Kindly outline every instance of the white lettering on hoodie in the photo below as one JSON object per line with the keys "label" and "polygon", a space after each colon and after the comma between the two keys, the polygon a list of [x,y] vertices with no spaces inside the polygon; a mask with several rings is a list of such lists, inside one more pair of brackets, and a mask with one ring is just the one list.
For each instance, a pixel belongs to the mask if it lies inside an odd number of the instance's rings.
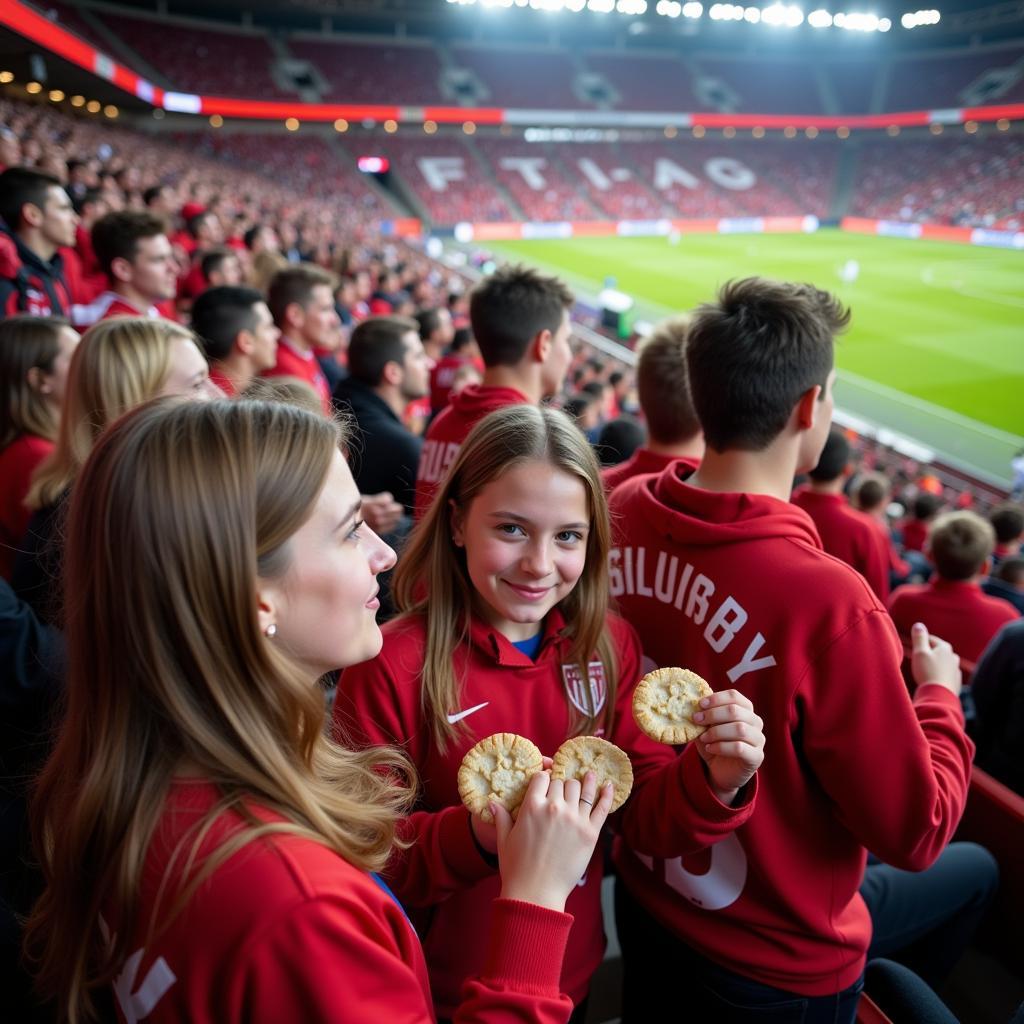
{"label": "white lettering on hoodie", "polygon": [[[727,595],[711,612],[717,585],[709,578],[687,563],[680,574],[680,558],[665,551],[649,551],[644,547],[623,546],[612,549],[609,556],[610,589],[613,596],[629,595],[656,601],[677,608],[697,626],[706,624],[702,636],[716,654],[726,654],[748,622],[748,612],[732,597]],[[726,673],[734,685],[743,675],[776,665],[776,660],[772,654],[759,655],[766,642],[762,632],[756,632],[737,661]],[[649,568],[654,565],[653,584]]]}

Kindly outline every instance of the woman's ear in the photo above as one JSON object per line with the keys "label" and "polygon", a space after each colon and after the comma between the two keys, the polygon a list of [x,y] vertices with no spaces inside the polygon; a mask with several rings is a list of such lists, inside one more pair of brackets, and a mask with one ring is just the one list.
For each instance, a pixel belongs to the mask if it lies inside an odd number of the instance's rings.
{"label": "woman's ear", "polygon": [[451,532],[452,542],[458,547],[464,547],[464,516],[461,508],[454,499],[449,499]]}
{"label": "woman's ear", "polygon": [[277,588],[265,581],[259,580],[256,596],[257,602],[258,625],[261,633],[267,636],[274,635],[279,628],[280,598]]}

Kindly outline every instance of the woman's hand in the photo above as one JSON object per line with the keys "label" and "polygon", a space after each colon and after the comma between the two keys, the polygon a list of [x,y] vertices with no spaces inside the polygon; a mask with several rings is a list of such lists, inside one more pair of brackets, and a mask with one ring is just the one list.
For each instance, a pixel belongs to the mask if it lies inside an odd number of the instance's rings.
{"label": "woman's hand", "polygon": [[763,761],[765,740],[762,719],[755,713],[751,701],[737,690],[732,689],[714,693],[700,701],[701,710],[693,715],[693,721],[708,727],[695,741],[701,756],[707,765],[711,786],[719,800],[728,805],[732,804],[738,792],[753,776]]}
{"label": "woman's hand", "polygon": [[613,800],[612,784],[606,784],[598,797],[596,777],[588,771],[582,784],[577,780],[553,780],[546,770],[532,777],[515,823],[503,807],[491,804],[495,820],[503,897],[520,900],[563,912],[568,895],[586,870]]}

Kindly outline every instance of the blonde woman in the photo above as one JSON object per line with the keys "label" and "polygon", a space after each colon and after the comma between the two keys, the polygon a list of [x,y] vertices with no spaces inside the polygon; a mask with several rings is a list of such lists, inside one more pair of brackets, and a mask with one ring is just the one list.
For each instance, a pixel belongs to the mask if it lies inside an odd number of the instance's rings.
{"label": "blonde woman", "polygon": [[[632,691],[642,672],[640,644],[632,627],[609,611],[609,522],[599,465],[583,434],[563,413],[522,403],[499,410],[479,422],[459,452],[402,555],[393,584],[396,605],[404,614],[385,625],[382,654],[343,673],[334,705],[335,734],[368,744],[402,743],[425,783],[408,827],[415,845],[388,870],[401,899],[424,910],[424,942],[439,1018],[452,1017],[460,986],[479,969],[499,883],[489,856],[495,850],[495,829],[462,808],[456,778],[462,757],[479,740],[497,731],[521,734],[552,755],[573,734],[603,735],[624,749],[632,760],[637,789],[621,813],[623,827],[634,848],[656,856],[676,857],[708,848],[744,823],[754,808],[752,778],[764,755],[761,722],[744,696],[728,689],[707,698],[708,731],[680,755],[640,734],[631,714]],[[603,957],[600,856],[580,876],[567,907],[576,916],[561,982],[576,1005],[573,1020],[583,1022],[591,976]],[[744,742],[729,742],[740,729]]]}
{"label": "blonde woman", "polygon": [[48,623],[58,619],[55,597],[59,590],[59,518],[65,499],[101,431],[126,411],[158,396],[207,400],[219,394],[210,382],[207,364],[191,331],[171,321],[153,318],[118,317],[99,322],[84,334],[71,360],[55,449],[35,471],[25,503],[32,514],[21,551],[16,556],[11,584],[19,595]]}
{"label": "blonde woman", "polygon": [[32,475],[40,463],[52,453],[58,432],[60,410],[71,357],[80,337],[64,319],[20,315],[0,321],[0,577],[10,579],[15,553],[27,529],[30,516],[25,501]]}
{"label": "blonde woman", "polygon": [[[99,995],[112,987],[120,1021],[195,1024],[433,1021],[426,970],[416,932],[376,874],[395,846],[396,822],[409,800],[408,763],[393,749],[353,753],[326,738],[319,678],[331,670],[374,657],[380,649],[375,577],[394,563],[394,553],[360,522],[359,497],[333,422],[290,405],[242,400],[198,405],[153,403],[122,418],[96,444],[73,491],[67,529],[69,706],[33,804],[34,833],[47,884],[27,926],[26,949],[37,970],[40,989],[72,1024],[89,1019]],[[584,810],[542,772],[534,780],[515,825],[497,808],[503,880],[483,971],[465,987],[459,1021],[566,1021],[571,1004],[558,990],[559,968],[572,917],[562,912],[568,894],[591,855],[612,794]],[[97,538],[117,538],[98,560]]]}

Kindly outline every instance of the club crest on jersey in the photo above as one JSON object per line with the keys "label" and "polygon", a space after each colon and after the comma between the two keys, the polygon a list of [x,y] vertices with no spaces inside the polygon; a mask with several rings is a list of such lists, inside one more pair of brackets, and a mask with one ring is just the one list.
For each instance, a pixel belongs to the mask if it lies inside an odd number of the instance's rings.
{"label": "club crest on jersey", "polygon": [[[566,690],[572,705],[584,715],[597,714],[603,709],[607,695],[607,687],[603,664],[599,660],[588,664],[588,678],[583,680],[578,664],[563,664],[562,671]],[[590,705],[592,700],[593,713]]]}

